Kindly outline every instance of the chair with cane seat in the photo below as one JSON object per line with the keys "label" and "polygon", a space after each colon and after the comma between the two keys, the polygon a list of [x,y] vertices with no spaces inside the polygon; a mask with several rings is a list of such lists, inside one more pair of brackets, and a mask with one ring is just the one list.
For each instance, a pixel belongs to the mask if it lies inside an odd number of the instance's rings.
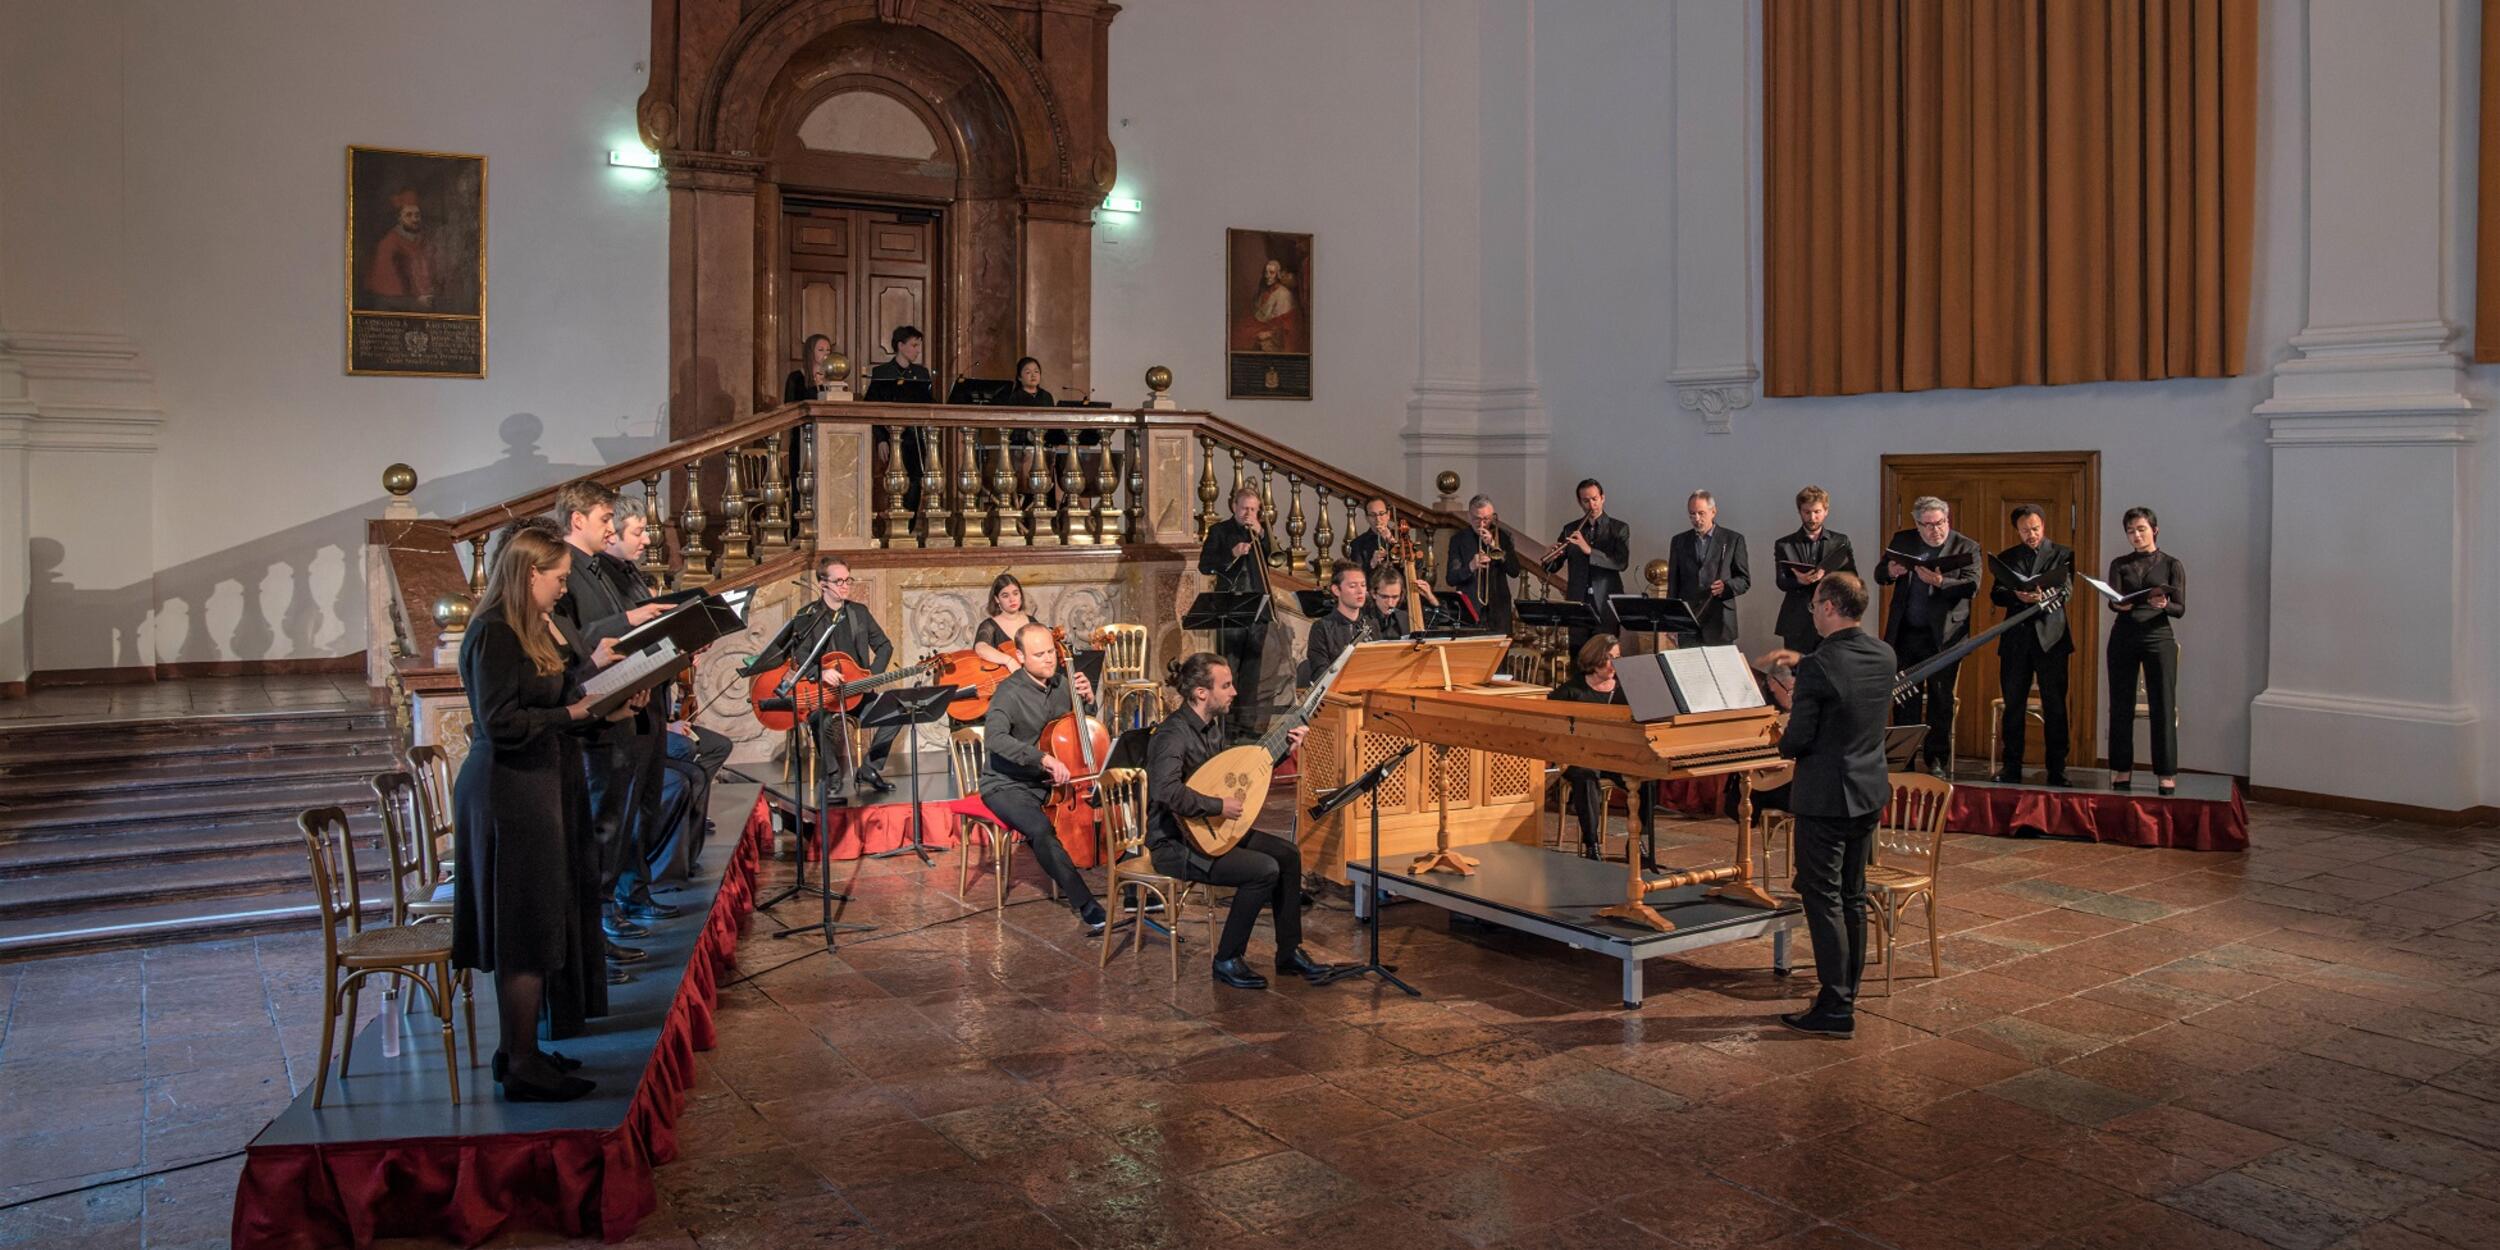
{"label": "chair with cane seat", "polygon": [[1109,715],[1107,726],[1115,730],[1136,727],[1126,719],[1132,706],[1142,708],[1150,719],[1159,706],[1155,698],[1160,684],[1147,678],[1149,636],[1145,625],[1118,623],[1101,627],[1105,655],[1101,672],[1099,704]]}
{"label": "chair with cane seat", "polygon": [[[1106,897],[1114,916],[1127,915],[1130,947],[1142,954],[1144,938],[1150,924],[1147,895],[1162,903],[1168,925],[1166,936],[1171,952],[1171,977],[1176,983],[1179,975],[1178,932],[1187,882],[1156,871],[1144,856],[1147,837],[1145,814],[1145,772],[1135,768],[1112,768],[1102,774],[1099,785],[1106,845],[1107,882]],[[1119,937],[1107,934],[1102,940],[1097,966],[1105,966]],[[1128,895],[1136,895],[1132,906]]]}
{"label": "chair with cane seat", "polygon": [[1891,799],[1880,818],[1870,848],[1867,883],[1879,932],[1878,958],[1884,964],[1887,996],[1892,992],[1896,946],[1901,919],[1913,902],[1924,901],[1931,958],[1931,978],[1941,978],[1940,941],[1937,929],[1937,892],[1945,819],[1953,787],[1950,782],[1922,773],[1890,773]]}
{"label": "chair with cane seat", "polygon": [[330,1053],[342,1015],[349,1033],[338,1044],[339,1077],[347,1078],[354,1038],[359,988],[365,979],[380,974],[424,989],[441,1028],[444,1059],[452,1101],[459,1102],[459,1067],[449,996],[452,935],[448,925],[366,924],[358,883],[352,834],[344,810],[334,806],[307,810],[299,815],[324,941],[324,1014],[313,1104],[317,1110],[325,1098]]}
{"label": "chair with cane seat", "polygon": [[407,751],[408,773],[415,780],[417,808],[414,830],[420,869],[407,903],[408,923],[449,919],[453,911],[453,834],[451,761],[441,747],[421,744]]}
{"label": "chair with cane seat", "polygon": [[[453,920],[453,887],[448,881],[439,886],[439,905],[429,888],[439,870],[421,848],[432,839],[428,830],[424,787],[410,772],[396,771],[374,775],[368,782],[375,795],[383,826],[382,848],[388,865],[392,904],[392,923],[397,926],[438,925],[447,927]],[[451,981],[465,1010],[472,1065],[477,1061],[473,977],[468,969],[455,969]],[[413,1008],[413,995],[400,1000],[403,1012]],[[387,993],[396,994],[396,982]]]}

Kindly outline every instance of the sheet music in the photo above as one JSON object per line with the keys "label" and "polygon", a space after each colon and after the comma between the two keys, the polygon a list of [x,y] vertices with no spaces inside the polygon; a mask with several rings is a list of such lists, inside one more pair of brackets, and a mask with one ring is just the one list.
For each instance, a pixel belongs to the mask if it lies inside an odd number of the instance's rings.
{"label": "sheet music", "polygon": [[2131,594],[2122,594],[2111,584],[2088,574],[2078,573],[2079,578],[2113,603],[2124,603],[2132,599],[2145,595],[2148,591],[2138,591]]}
{"label": "sheet music", "polygon": [[630,689],[636,681],[681,659],[681,654],[673,642],[663,640],[659,645],[647,651],[634,654],[596,674],[583,685],[584,694],[601,701],[616,692]]}
{"label": "sheet music", "polygon": [[1707,661],[1725,707],[1733,710],[1765,706],[1761,690],[1740,650],[1733,646],[1710,646],[1699,649]]}
{"label": "sheet music", "polygon": [[1679,648],[1658,653],[1673,685],[1678,701],[1684,713],[1708,712],[1728,710],[1707,653],[1711,648]]}

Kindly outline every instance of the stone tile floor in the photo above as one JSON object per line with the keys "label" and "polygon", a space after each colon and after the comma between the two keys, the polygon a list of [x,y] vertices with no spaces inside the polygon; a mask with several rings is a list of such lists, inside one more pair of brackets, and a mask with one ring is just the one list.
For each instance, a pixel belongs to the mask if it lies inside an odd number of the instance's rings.
{"label": "stone tile floor", "polygon": [[[1238,993],[1211,984],[1196,923],[1177,985],[1159,947],[1096,970],[1095,948],[1028,875],[1003,914],[965,907],[950,862],[857,864],[852,916],[887,926],[827,957],[751,934],[680,1128],[681,1158],[657,1174],[663,1205],[628,1245],[1104,1248],[1317,1246],[1978,1247],[2412,1248],[2490,1246],[2500,1225],[2500,829],[2444,829],[2252,804],[2256,849],[2239,856],[1957,836],[1947,846],[1942,979],[1928,979],[1925,941],[1905,945],[1897,994],[1874,993],[1849,1043],[1789,1035],[1771,1019],[1809,987],[1771,977],[1759,942],[1653,967],[1643,1010],[1614,1008],[1615,965],[1406,905],[1389,910],[1389,955],[1427,994],[1420,1002],[1360,984]],[[318,948],[298,937],[0,966],[0,1204],[238,1149],[307,1077]],[[0,1246],[222,1245],[236,1161],[0,1211]],[[1350,912],[1330,901],[1313,917],[1313,945],[1338,958],[1356,950]],[[1683,826],[1669,840],[1717,850],[1722,827]]]}

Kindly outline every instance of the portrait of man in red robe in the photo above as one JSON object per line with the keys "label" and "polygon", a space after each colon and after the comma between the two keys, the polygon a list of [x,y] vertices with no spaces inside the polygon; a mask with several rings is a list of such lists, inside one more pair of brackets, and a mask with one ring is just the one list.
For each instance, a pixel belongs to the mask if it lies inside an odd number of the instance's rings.
{"label": "portrait of man in red robe", "polygon": [[363,279],[370,307],[401,311],[431,311],[436,293],[430,242],[426,235],[423,211],[416,191],[403,188],[390,201],[396,211],[396,225],[384,233],[374,247]]}

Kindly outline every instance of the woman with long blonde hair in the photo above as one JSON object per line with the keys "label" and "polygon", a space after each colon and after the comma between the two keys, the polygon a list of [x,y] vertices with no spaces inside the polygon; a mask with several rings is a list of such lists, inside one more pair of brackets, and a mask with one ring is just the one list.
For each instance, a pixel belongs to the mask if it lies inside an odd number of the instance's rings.
{"label": "woman with long blonde hair", "polygon": [[[558,994],[577,994],[588,970],[601,973],[596,910],[584,915],[578,887],[587,817],[580,746],[572,729],[588,722],[591,706],[577,682],[592,666],[575,664],[548,613],[567,588],[571,554],[561,537],[526,524],[510,532],[501,544],[460,651],[458,668],[472,711],[472,743],[455,785],[455,965],[494,974],[501,1029],[494,1074],[509,1101],[562,1101],[590,1092],[595,1083],[567,1073],[580,1064],[538,1047],[538,1026],[552,976],[561,980]],[[604,1013],[604,976],[590,979],[598,991],[585,1014]]]}

